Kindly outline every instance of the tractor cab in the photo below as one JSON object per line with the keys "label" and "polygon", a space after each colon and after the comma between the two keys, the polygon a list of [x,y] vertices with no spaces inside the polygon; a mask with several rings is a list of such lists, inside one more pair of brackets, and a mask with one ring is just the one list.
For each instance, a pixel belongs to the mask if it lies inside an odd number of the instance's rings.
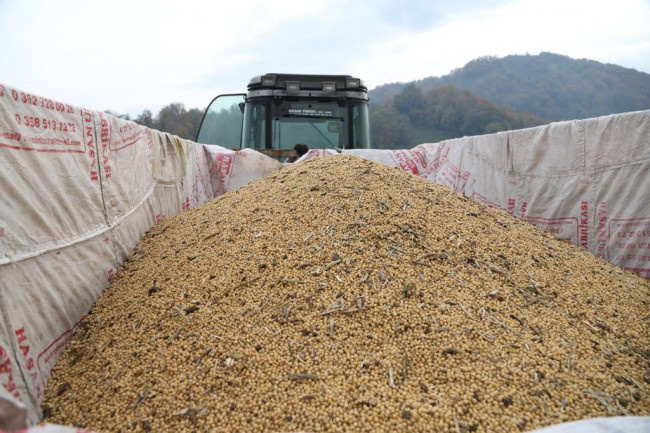
{"label": "tractor cab", "polygon": [[229,94],[216,97],[205,112],[196,139],[198,143],[213,144],[232,149],[251,148],[278,158],[296,156],[308,149],[349,149],[370,148],[369,120],[367,88],[361,79],[343,75],[319,75],[267,74],[253,78],[249,81],[247,94]]}

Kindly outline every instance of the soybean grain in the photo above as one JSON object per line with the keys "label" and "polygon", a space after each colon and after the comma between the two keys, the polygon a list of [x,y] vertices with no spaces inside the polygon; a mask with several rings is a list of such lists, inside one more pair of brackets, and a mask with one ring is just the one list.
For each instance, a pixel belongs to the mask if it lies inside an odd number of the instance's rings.
{"label": "soybean grain", "polygon": [[529,224],[402,171],[351,156],[334,155],[298,163],[154,226],[143,238],[78,329],[49,380],[43,404],[46,421],[104,431],[524,431],[562,422],[600,416],[650,414],[649,283]]}

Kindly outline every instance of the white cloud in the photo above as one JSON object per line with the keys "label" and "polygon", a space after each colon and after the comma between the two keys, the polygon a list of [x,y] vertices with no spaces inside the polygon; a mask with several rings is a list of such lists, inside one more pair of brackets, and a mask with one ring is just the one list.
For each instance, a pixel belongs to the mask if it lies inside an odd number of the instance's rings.
{"label": "white cloud", "polygon": [[487,55],[505,56],[509,54],[536,54],[544,50],[577,58],[587,58],[650,71],[650,52],[647,47],[650,42],[650,6],[642,1],[622,0],[617,2],[587,1],[526,0],[506,4],[496,8],[479,8],[461,11],[451,15],[446,23],[438,27],[417,33],[409,33],[388,42],[381,41],[370,47],[368,55],[355,60],[354,67],[362,75],[370,77],[379,76],[386,82],[415,80],[429,76],[443,75],[475,58]]}
{"label": "white cloud", "polygon": [[475,58],[486,55],[531,54],[548,51],[580,58],[590,58],[650,72],[650,4],[643,0],[593,1],[577,0],[460,0],[454,3],[434,4],[428,0],[420,2],[329,0],[316,2],[284,1],[281,8],[274,2],[260,1],[217,2],[192,0],[126,1],[71,0],[64,2],[28,0],[0,3],[0,50],[3,54],[0,69],[0,81],[47,97],[95,109],[106,109],[137,114],[147,107],[155,112],[170,102],[183,102],[189,107],[204,107],[215,94],[243,91],[249,78],[264,72],[349,73],[362,77],[372,87],[388,82],[405,81],[446,74]]}

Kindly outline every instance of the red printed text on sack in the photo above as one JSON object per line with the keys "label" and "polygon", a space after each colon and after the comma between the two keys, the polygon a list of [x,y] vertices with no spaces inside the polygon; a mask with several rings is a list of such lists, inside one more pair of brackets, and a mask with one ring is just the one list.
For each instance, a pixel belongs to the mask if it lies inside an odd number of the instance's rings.
{"label": "red printed text on sack", "polygon": [[469,197],[477,201],[487,205],[494,208],[501,209],[501,207],[496,203],[492,201],[491,201],[486,197],[482,195],[475,191],[469,196]]}
{"label": "red printed text on sack", "polygon": [[147,142],[147,147],[151,149],[152,145],[151,135],[149,132],[148,128],[139,125],[133,122],[129,122],[119,127],[119,137],[113,137],[113,139],[109,140],[110,150],[113,151],[117,151],[133,145],[135,144],[144,138]]}
{"label": "red printed text on sack", "polygon": [[551,233],[559,238],[574,244],[577,244],[579,235],[579,220],[576,218],[555,218],[533,217],[526,217],[525,220]]}
{"label": "red printed text on sack", "polygon": [[437,176],[437,183],[448,187],[454,190],[464,194],[467,182],[471,176],[471,172],[465,171],[462,174],[460,168],[449,162],[440,170]]}
{"label": "red printed text on sack", "polygon": [[419,175],[419,170],[415,161],[414,160],[415,152],[406,150],[394,150],[393,153],[395,157],[400,168],[404,171],[411,172],[412,174]]}
{"label": "red printed text on sack", "polygon": [[650,218],[631,218],[627,219],[611,219],[609,222],[609,231],[610,235],[609,242],[610,247],[613,247],[613,254],[608,251],[608,255],[614,255],[615,263],[621,265],[625,268],[638,274],[644,278],[648,278],[650,271]]}
{"label": "red printed text on sack", "polygon": [[[201,168],[204,164],[203,158],[197,155],[196,164],[197,174],[197,178],[201,184],[202,190],[199,194],[198,185],[195,184],[196,188],[196,206],[206,200],[211,191],[206,182],[206,177],[203,173]],[[202,196],[203,200],[200,200]],[[193,190],[194,193],[194,187]]]}
{"label": "red printed text on sack", "polygon": [[11,361],[5,349],[0,345],[0,382],[5,390],[15,398],[20,401],[21,401],[20,395],[15,382],[13,378],[11,367]]}
{"label": "red printed text on sack", "polygon": [[97,162],[97,156],[96,151],[94,130],[92,122],[92,116],[90,112],[84,111],[86,112],[82,112],[82,118],[83,124],[84,134],[83,134],[85,143],[88,150],[87,153],[90,160],[90,181],[96,181],[100,178],[98,177]]}
{"label": "red printed text on sack", "polygon": [[440,157],[432,162],[427,168],[424,177],[427,177],[437,170],[444,164],[448,161],[450,150],[449,146],[444,145],[440,145]]}
{"label": "red printed text on sack", "polygon": [[227,188],[226,182],[230,175],[234,161],[234,156],[225,153],[221,153],[216,155],[214,162],[210,167],[209,172],[213,185],[216,183],[214,190],[214,195],[217,196],[224,193]]}
{"label": "red printed text on sack", "polygon": [[[28,128],[39,130],[41,129],[62,132],[67,132],[76,133],[76,127],[74,122],[68,122],[58,121],[55,119],[39,116],[32,116],[25,114],[15,113],[14,116],[15,123],[19,126],[24,126]],[[64,144],[78,146],[82,143],[75,140],[64,142],[64,140],[59,140]]]}
{"label": "red printed text on sack", "polygon": [[11,94],[14,101],[22,103],[29,106],[33,106],[48,109],[62,113],[74,114],[74,108],[70,105],[57,102],[52,100],[16,90],[17,89],[11,89]]}
{"label": "red printed text on sack", "polygon": [[25,366],[27,370],[27,373],[36,393],[37,398],[40,399],[43,393],[41,381],[39,376],[39,372],[34,361],[34,359],[31,355],[31,348],[24,328],[21,328],[14,331],[19,349],[22,354],[25,361]]}
{"label": "red printed text on sack", "polygon": [[109,151],[110,129],[108,121],[103,115],[102,113],[99,113],[101,126],[100,134],[100,138],[102,154],[102,159],[105,176],[107,179],[111,177],[111,166],[109,163],[108,153]]}
{"label": "red printed text on sack", "polygon": [[580,224],[579,226],[580,230],[580,236],[579,241],[580,241],[579,245],[584,248],[588,247],[588,201],[581,201]]}
{"label": "red printed text on sack", "polygon": [[596,256],[602,259],[609,259],[606,257],[608,236],[607,235],[607,222],[608,218],[607,209],[607,202],[601,202],[598,207],[597,211],[598,225],[598,242]]}
{"label": "red printed text on sack", "polygon": [[[10,131],[4,131],[0,133],[0,137],[10,142],[6,143],[0,143],[0,147],[14,149],[24,151],[30,151],[52,153],[84,153],[85,151],[77,134],[77,126],[75,122],[71,121],[63,121],[43,116],[14,112],[12,117],[13,125],[18,130]],[[44,133],[52,131],[49,135]],[[30,135],[35,132],[37,135]],[[16,131],[21,129],[21,133]]]}

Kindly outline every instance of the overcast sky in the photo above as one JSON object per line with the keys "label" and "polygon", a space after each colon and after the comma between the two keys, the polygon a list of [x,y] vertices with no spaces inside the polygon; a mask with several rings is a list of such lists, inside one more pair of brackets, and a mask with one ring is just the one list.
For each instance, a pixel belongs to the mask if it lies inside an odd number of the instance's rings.
{"label": "overcast sky", "polygon": [[250,77],[269,72],[349,74],[363,78],[370,89],[388,82],[403,82],[443,75],[477,57],[548,52],[612,63],[650,73],[650,0],[366,0],[203,1],[87,0],[0,0],[0,82],[42,96],[96,110],[109,109],[134,116],[148,108],[154,113],[171,102],[183,102],[187,108],[205,108],[216,94],[244,92]]}

